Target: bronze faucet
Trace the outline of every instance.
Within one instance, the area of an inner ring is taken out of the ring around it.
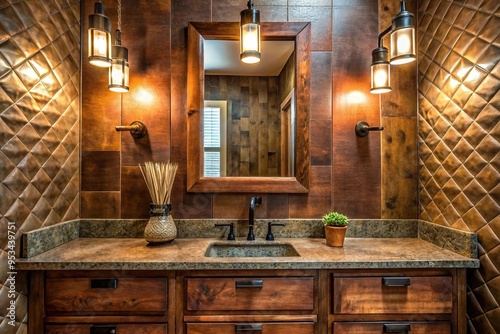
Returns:
[[[252,197],[250,202],[249,211],[249,232],[247,236],[247,240],[255,240],[255,237],[253,229],[254,227],[254,208],[255,204],[261,204],[262,202],[262,197]]]

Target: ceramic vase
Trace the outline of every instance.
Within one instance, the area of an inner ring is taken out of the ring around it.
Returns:
[[[333,247],[341,247],[343,246],[347,228],[347,226],[325,226],[325,236],[327,245]]]
[[[163,205],[157,205],[151,204],[149,214],[150,212],[150,218],[145,228],[144,233],[144,238],[151,244],[159,244],[171,242],[174,240],[177,235],[177,229],[174,220],[170,214],[171,208],[171,204]]]

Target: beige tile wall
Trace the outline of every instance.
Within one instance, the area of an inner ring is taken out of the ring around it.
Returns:
[[[500,2],[496,0],[421,0],[419,4],[419,104],[420,215],[422,219],[454,228],[479,233],[481,268],[468,273],[468,301],[469,333],[488,334],[500,333],[500,123]]]
[[[79,103],[80,61],[80,2],[76,0],[0,0],[0,222],[0,334],[26,333],[27,310],[26,281],[22,274],[16,275],[14,299],[9,296],[8,265],[8,226],[15,226],[15,246],[17,256],[21,245],[20,236],[22,232],[34,230],[47,225],[77,218],[79,214]],[[15,326],[8,324],[7,307],[11,300],[15,300]]]

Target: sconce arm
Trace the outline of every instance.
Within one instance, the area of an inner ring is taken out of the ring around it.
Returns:
[[[383,47],[383,43],[382,41],[383,37],[389,33],[392,29],[392,25],[379,34],[378,39],[378,46],[379,48]]]
[[[360,137],[364,137],[368,135],[370,131],[381,131],[385,129],[381,126],[375,127],[370,127],[368,123],[364,121],[361,121],[356,124],[355,129],[356,135]]]
[[[145,136],[147,132],[147,129],[144,123],[140,121],[133,121],[130,125],[126,126],[115,126],[115,130],[118,131],[130,131],[131,135],[136,139],[141,138]]]

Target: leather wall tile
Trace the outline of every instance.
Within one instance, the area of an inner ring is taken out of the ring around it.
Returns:
[[[322,216],[326,212],[330,211],[333,205],[331,196],[332,190],[332,166],[311,166],[311,188],[309,194],[293,194],[289,195],[289,216],[296,218],[317,218]],[[334,210],[349,213],[349,207],[344,207],[344,203],[337,201],[335,204],[339,206]]]
[[[81,170],[82,180],[81,191],[120,191],[120,151],[82,151]]]
[[[120,192],[109,192],[105,191],[101,192],[97,192],[81,191],[81,207],[82,205],[81,216],[83,218],[87,218],[116,219],[120,218]]]
[[[149,210],[151,199],[139,167],[122,167],[121,172],[121,217],[127,219],[132,219],[149,218]]]
[[[416,217],[417,213],[417,200],[418,192],[416,178],[417,180],[417,137],[415,124],[416,122],[416,117],[383,117],[383,122],[384,130],[381,135],[382,137],[382,166],[381,183],[382,181],[381,195],[382,217],[388,219],[392,218],[396,219]],[[401,152],[404,152],[405,158],[401,159]],[[394,182],[395,176],[399,182]]]
[[[222,219],[227,218],[246,220],[248,220],[248,213],[250,200],[252,196],[251,194],[213,194],[213,217]],[[255,205],[255,218],[257,215],[260,211],[260,205]],[[263,198],[263,203],[265,203],[265,198]]]
[[[15,237],[20,237],[20,231],[30,231],[51,224],[78,217],[79,185],[72,182],[79,173],[79,150],[78,135],[79,117],[71,105],[79,100],[79,89],[77,83],[70,97],[62,91],[67,83],[79,82],[79,67],[72,66],[67,70],[68,75],[62,80],[55,74],[57,67],[68,67],[65,59],[72,56],[69,52],[79,51],[80,45],[78,38],[71,44],[56,42],[55,46],[51,43],[73,30],[79,35],[79,22],[80,2],[76,0],[66,0],[57,2],[20,0],[10,2],[0,1],[0,153],[0,176],[2,180],[0,188],[0,213],[2,227],[13,221],[19,230]],[[1,321],[0,327],[13,333],[23,333],[27,331],[26,283],[21,280],[16,285],[16,327],[7,326],[5,321]],[[63,10],[79,14],[74,16],[63,25],[52,24]],[[5,278],[6,262],[5,252],[0,250],[0,285]],[[2,250],[5,246],[7,234],[2,232],[0,240]],[[5,310],[0,310],[0,319],[5,319]],[[68,39],[63,37],[58,39],[64,42]],[[65,51],[57,55],[57,49]]]
[[[320,165],[331,165],[332,149],[332,126],[331,121],[319,120],[314,120],[314,119],[310,121],[310,129],[311,133],[319,134],[311,137],[310,143],[311,161],[311,165],[315,166]]]
[[[332,50],[332,7],[311,7],[289,6],[288,9],[289,22],[311,22],[311,34],[312,36],[311,51],[328,51]]]
[[[452,1],[441,0],[437,1],[422,0],[419,9],[419,29],[420,39],[428,41],[429,46],[441,43],[452,50],[444,59],[430,47],[420,49],[419,75],[427,78],[434,75],[436,65],[440,68],[433,84],[441,92],[438,96],[434,90],[420,85],[420,117],[424,126],[420,126],[419,135],[424,147],[428,148],[425,157],[420,154],[420,194],[431,194],[430,197],[422,197],[420,203],[420,216],[437,223],[460,229],[478,232],[481,251],[481,266],[479,270],[470,273],[468,283],[470,291],[467,295],[468,303],[469,333],[495,333],[499,323],[491,316],[499,314],[500,296],[492,281],[500,275],[498,268],[499,230],[495,229],[500,213],[500,206],[496,191],[500,178],[498,158],[500,147],[499,137],[494,135],[500,119],[500,105],[495,102],[500,86],[499,76],[495,69],[500,61],[500,53],[497,42],[499,34],[498,2],[485,0]],[[433,106],[438,118],[447,120],[451,125],[444,135],[435,114],[429,114],[428,103]],[[435,164],[441,164],[451,177],[443,186],[441,170]],[[452,204],[443,209],[443,197],[438,194],[444,194]],[[435,6],[448,9],[444,15],[433,10]],[[445,157],[442,153],[445,145],[450,153]],[[436,21],[439,28],[434,30],[431,23]],[[446,34],[443,27],[451,25]],[[435,66],[428,65],[429,59]],[[437,139],[441,145],[434,145]]]
[[[332,94],[331,96],[332,82],[331,75],[332,57],[331,53],[325,52],[312,52],[311,57],[311,107],[312,105],[310,119],[313,120],[331,120],[332,116],[331,107],[332,109]]]

